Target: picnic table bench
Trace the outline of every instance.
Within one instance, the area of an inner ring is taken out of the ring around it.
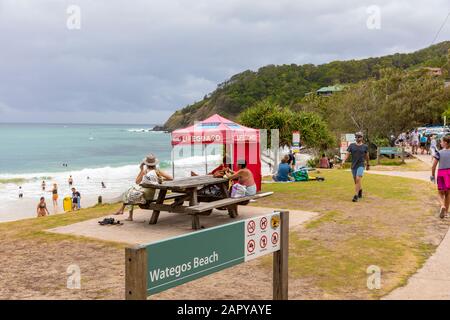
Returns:
[[[164,211],[192,215],[192,227],[195,231],[200,228],[200,224],[199,215],[210,215],[213,209],[226,209],[231,218],[235,218],[238,214],[237,205],[247,204],[250,200],[271,195],[271,192],[261,193],[251,196],[230,199],[228,189],[229,180],[225,178],[216,178],[210,175],[205,176],[197,176],[167,181],[160,184],[140,184],[145,188],[154,188],[159,190],[159,194],[157,199],[140,206],[143,209],[153,210],[152,216],[149,223],[156,224],[158,220],[160,211]],[[203,192],[199,194],[199,191],[214,186],[221,191],[216,194],[210,194]],[[167,200],[175,200],[169,204],[163,202]],[[168,194],[169,189],[172,193]],[[186,200],[189,204],[185,205]]]

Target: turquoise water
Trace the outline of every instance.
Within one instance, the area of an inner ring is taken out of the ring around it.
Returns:
[[[188,147],[182,149],[174,155],[175,168],[172,172],[170,134],[150,131],[153,126],[131,125],[18,124],[0,124],[0,221],[7,221],[35,216],[35,209],[40,197],[45,197],[48,206],[51,206],[51,189],[53,184],[57,184],[60,201],[54,212],[60,212],[62,208],[62,198],[71,194],[68,178],[73,177],[73,185],[82,195],[82,207],[94,205],[100,195],[104,201],[117,201],[126,190],[135,183],[141,161],[149,153],[155,154],[160,161],[160,168],[169,174],[174,174],[175,178],[189,176],[191,170],[203,174],[207,169],[204,155],[191,154],[192,149]],[[207,159],[210,169],[215,167],[221,160],[221,145],[220,148]],[[44,180],[47,186],[46,190],[42,190],[41,185]],[[20,187],[23,193],[23,198],[18,197]],[[102,187],[102,181],[107,187]],[[67,167],[62,165],[68,163]]]
[[[152,152],[163,162],[161,166],[167,165],[170,158],[170,135],[165,133],[147,131],[153,126],[131,125],[94,125],[82,124],[78,125],[70,124],[0,124],[0,175],[41,172],[61,172],[71,170],[79,170],[87,168],[116,167],[137,163],[147,154]],[[67,163],[69,167],[64,167],[62,163]]]

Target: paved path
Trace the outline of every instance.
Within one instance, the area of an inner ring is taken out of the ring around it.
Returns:
[[[370,170],[365,172],[371,174],[387,175],[392,176],[409,178],[413,179],[417,179],[426,181],[430,181],[430,171],[385,171]]]
[[[395,290],[383,298],[387,300],[435,300],[433,299],[445,300],[450,299],[450,236],[448,232],[432,257],[430,257],[419,271],[409,278],[406,285]],[[375,171],[367,171],[373,174],[380,174],[405,177],[429,181],[430,171],[409,171],[405,172],[385,171]],[[431,157],[427,155],[416,155],[418,159],[431,166]]]

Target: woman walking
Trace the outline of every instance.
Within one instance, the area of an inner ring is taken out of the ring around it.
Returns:
[[[45,198],[43,197],[41,197],[39,202],[37,206],[37,217],[43,217],[47,215],[50,215],[47,209],[46,203],[45,202]]]
[[[58,188],[56,183],[54,183],[53,185],[52,192],[51,190],[52,194],[53,205],[55,213],[57,212],[58,202]]]
[[[441,219],[445,218],[448,214],[449,207],[450,203],[450,159],[450,135],[447,135],[442,138],[440,143],[442,148],[441,150],[435,152],[431,176],[430,178],[433,183],[436,180],[439,194],[439,201],[441,205],[439,215]],[[436,166],[438,169],[437,178],[435,178]]]

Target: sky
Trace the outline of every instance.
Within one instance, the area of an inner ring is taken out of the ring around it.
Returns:
[[[127,123],[162,124],[176,110],[200,100],[232,75],[249,69],[254,70],[268,64],[319,64],[337,60],[356,59],[402,52],[411,52],[445,40],[450,40],[450,20],[444,25],[435,41],[435,37],[450,10],[450,0],[369,0],[320,0],[312,1],[290,0],[150,0],[0,0],[0,122],[89,123]]]

